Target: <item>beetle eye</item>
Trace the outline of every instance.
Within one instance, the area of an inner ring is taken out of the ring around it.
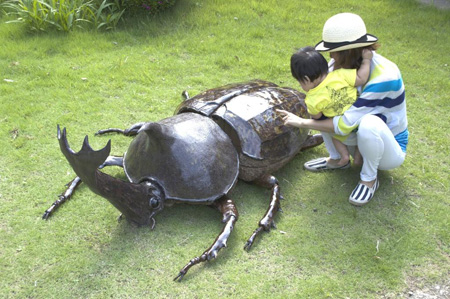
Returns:
[[[157,198],[153,197],[152,197],[149,202],[149,203],[152,208],[158,208],[159,206],[159,200]]]

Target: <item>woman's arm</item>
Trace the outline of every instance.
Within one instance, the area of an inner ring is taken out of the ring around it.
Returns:
[[[277,113],[281,114],[285,125],[290,126],[309,129],[316,130],[324,132],[334,133],[333,119],[320,120],[308,119],[303,118],[296,116],[296,115],[284,110],[276,110]]]

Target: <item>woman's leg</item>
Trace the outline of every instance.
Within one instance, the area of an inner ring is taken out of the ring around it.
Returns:
[[[376,179],[378,169],[383,170],[387,170],[395,168],[399,166],[404,162],[405,154],[401,149],[387,125],[378,117],[374,115],[368,115],[363,117],[359,126],[357,134],[357,141],[359,150],[363,158],[363,165],[360,175],[362,181],[369,182]]]
[[[358,148],[356,145],[354,148],[353,156],[354,160],[353,161],[354,165],[361,166],[362,166],[363,161],[361,153],[360,153]]]
[[[365,205],[372,199],[375,192],[379,186],[379,182],[377,179],[377,174],[378,170],[387,170],[395,168],[401,165],[405,158],[405,154],[401,149],[387,125],[378,117],[374,115],[368,115],[363,117],[358,128],[357,137],[357,144],[360,152],[363,158],[363,166],[360,174],[361,180],[351,194],[349,198],[349,203],[359,206]]]

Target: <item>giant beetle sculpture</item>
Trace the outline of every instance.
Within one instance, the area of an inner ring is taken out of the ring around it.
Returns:
[[[83,182],[95,193],[105,198],[118,209],[128,221],[138,225],[155,225],[155,216],[167,206],[178,203],[211,205],[219,210],[223,216],[224,227],[212,245],[199,256],[189,261],[174,279],[180,281],[192,266],[216,257],[218,252],[224,247],[238,218],[238,210],[229,195],[239,179],[272,189],[269,207],[243,248],[249,251],[257,235],[274,227],[274,216],[280,208],[280,190],[278,182],[272,173],[284,166],[302,150],[323,143],[320,135],[309,135],[309,131],[285,126],[274,110],[282,109],[304,117],[308,117],[303,94],[291,88],[282,88],[271,82],[256,80],[244,83],[228,85],[206,91],[181,103],[173,116],[157,122],[138,123],[125,130],[117,129],[100,130],[97,134],[116,132],[129,136],[136,136],[123,156],[110,156],[111,140],[103,149],[96,151],[89,146],[87,135],[80,151],[76,153],[69,147],[65,128],[61,131],[58,125],[58,138],[61,150],[77,175],[57,201],[45,212],[43,218],[47,219],[55,209],[72,196],[77,186]],[[129,182],[111,176],[100,171],[104,166],[122,166]]]

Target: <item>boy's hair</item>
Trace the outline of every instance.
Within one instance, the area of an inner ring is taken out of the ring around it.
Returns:
[[[299,81],[303,82],[306,80],[306,76],[312,81],[328,73],[328,64],[325,58],[317,51],[312,47],[308,46],[300,49],[295,53],[291,57],[291,72],[293,77]]]

